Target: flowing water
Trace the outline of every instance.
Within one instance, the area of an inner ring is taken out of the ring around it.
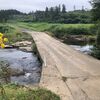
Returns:
[[[0,49],[0,59],[5,60],[8,62],[10,66],[9,67],[13,69],[16,69],[17,72],[15,73],[20,73],[20,75],[15,75],[10,77],[10,81],[14,83],[17,83],[23,85],[27,84],[31,84],[38,83],[40,79],[41,71],[41,67],[40,67],[41,65],[37,57],[37,55],[36,57],[33,53],[25,52],[15,49]]]
[[[83,52],[85,54],[90,54],[92,50],[91,50],[93,47],[93,45],[86,45],[82,46],[78,45],[70,45],[70,46],[79,51]]]

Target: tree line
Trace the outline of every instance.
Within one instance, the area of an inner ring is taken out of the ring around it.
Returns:
[[[7,20],[11,19],[13,15],[19,15],[23,14],[19,11],[15,10],[10,9],[12,10],[0,10],[0,22],[7,22]]]
[[[70,23],[92,23],[91,17],[91,13],[90,11],[86,11],[85,9],[80,10],[68,11],[67,13],[66,8],[66,7],[63,3],[62,7],[61,5],[53,7],[48,8],[47,6],[45,9],[45,11],[40,11],[40,10],[33,12],[31,12],[27,14],[21,12],[16,10],[1,10],[0,13],[0,22],[5,22],[10,19],[14,20],[23,21],[38,22],[42,22],[57,23],[67,23],[65,24]]]
[[[32,19],[37,22],[37,21],[40,22],[44,22],[59,23],[91,23],[92,22],[91,18],[91,14],[90,11],[86,11],[85,9],[80,10],[76,10],[67,12],[66,9],[66,7],[63,3],[62,7],[61,5],[53,7],[48,8],[47,6],[45,10],[46,11],[37,11],[33,13],[34,18]]]

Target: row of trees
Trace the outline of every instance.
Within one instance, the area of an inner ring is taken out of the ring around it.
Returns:
[[[0,22],[5,22],[10,19],[21,21],[30,21],[39,22],[43,22],[58,23],[92,23],[91,19],[91,15],[90,11],[85,11],[84,9],[80,10],[76,10],[67,12],[66,9],[66,7],[63,3],[62,7],[61,5],[53,7],[50,8],[46,7],[45,11],[39,11],[33,12],[26,14],[23,13],[19,11],[15,10],[1,10],[0,13]]]
[[[13,15],[18,15],[23,14],[19,11],[15,10],[0,10],[0,22],[7,22],[7,20],[12,18]]]
[[[84,9],[80,10],[70,11],[71,12],[66,12],[66,6],[63,4],[62,6],[58,5],[60,6],[51,7],[51,8],[46,7],[45,11],[37,11],[34,13],[33,14],[34,18],[32,19],[35,21],[42,22],[46,22],[61,23],[91,23],[91,16],[90,11],[85,11]]]

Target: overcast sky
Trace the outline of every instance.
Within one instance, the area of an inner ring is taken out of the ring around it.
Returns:
[[[61,4],[65,4],[68,11],[70,10],[74,10],[73,9],[74,4],[76,7],[76,9],[82,9],[82,5],[83,6],[86,8],[90,9],[91,7],[90,3],[89,5],[89,0],[0,0],[0,9],[16,9],[24,12],[28,12],[38,10],[44,10],[46,6],[51,7],[51,6],[55,6]]]

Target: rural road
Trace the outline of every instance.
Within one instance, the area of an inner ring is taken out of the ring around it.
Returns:
[[[62,100],[100,100],[100,61],[95,59],[80,52],[75,50],[69,46],[60,42],[61,41],[57,40],[50,36],[42,32],[26,31],[27,33],[31,34],[36,44],[41,57],[43,60],[44,64],[43,64],[41,80],[40,81],[40,86],[44,87],[60,95],[61,99]]]

